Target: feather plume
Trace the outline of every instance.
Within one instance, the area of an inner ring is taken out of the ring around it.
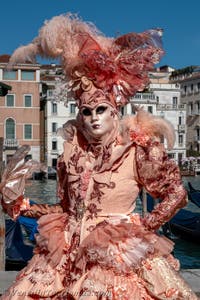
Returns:
[[[80,19],[74,14],[69,13],[67,14],[54,17],[50,20],[45,22],[39,31],[38,35],[31,43],[26,46],[21,46],[15,51],[11,57],[10,62],[12,65],[29,61],[30,62],[35,62],[37,55],[48,58],[54,58],[61,57],[64,62],[65,67],[70,69],[77,64],[76,59],[78,58],[78,54],[85,41],[85,37],[91,36],[95,40],[100,42],[103,48],[107,47],[109,43],[109,39],[105,38],[101,32],[96,28],[94,24],[88,22],[84,22]]]
[[[11,67],[18,63],[36,63],[36,56],[39,52],[38,45],[34,43],[31,43],[26,46],[22,46],[16,49],[12,55],[10,59],[8,64],[8,68],[13,68]]]
[[[92,23],[82,21],[77,15],[69,13],[67,14],[54,17],[49,21],[46,21],[40,30],[38,35],[29,45],[21,47],[15,51],[11,57],[10,62],[11,65],[24,62],[35,62],[37,55],[48,58],[60,58],[65,74],[67,80],[71,81],[69,90],[75,99],[80,99],[80,95],[83,93],[84,89],[81,83],[81,78],[84,76],[91,80],[96,87],[103,90],[106,95],[109,95],[110,99],[115,99],[115,106],[125,105],[128,101],[130,96],[139,91],[143,90],[149,81],[148,76],[148,71],[152,70],[154,64],[158,63],[164,53],[161,40],[162,30],[158,29],[154,29],[148,30],[142,33],[129,33],[116,38],[105,37]]]
[[[128,139],[130,130],[133,131],[138,132],[138,134],[145,135],[149,137],[150,138],[157,138],[159,141],[162,136],[167,139],[167,147],[169,150],[173,148],[175,140],[175,134],[173,126],[168,120],[162,118],[157,116],[153,116],[153,115],[147,112],[142,109],[140,109],[135,116],[128,116],[124,118],[121,122],[121,134],[123,138]]]

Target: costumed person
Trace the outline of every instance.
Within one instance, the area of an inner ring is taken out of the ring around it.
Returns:
[[[79,111],[76,119],[67,122],[60,131],[64,140],[64,151],[58,162],[58,194],[61,200],[59,205],[52,206],[44,205],[34,205],[29,207],[28,199],[24,200],[23,193],[16,192],[14,197],[10,197],[10,176],[4,176],[1,188],[3,208],[14,218],[19,214],[39,218],[39,232],[36,237],[37,243],[34,256],[23,270],[19,272],[15,282],[1,298],[14,300],[29,299],[130,300],[176,299],[193,300],[198,299],[191,289],[178,273],[179,263],[171,254],[173,247],[173,242],[155,232],[165,223],[182,207],[186,205],[187,198],[178,167],[167,155],[163,145],[159,142],[163,136],[167,139],[169,148],[173,147],[174,135],[172,126],[166,121],[141,110],[134,115],[120,120],[119,109],[138,91],[142,91],[148,83],[148,73],[159,60],[163,54],[161,39],[162,30],[154,29],[141,33],[130,33],[114,38],[106,38],[92,24],[84,22],[74,15],[67,14],[52,18],[42,27],[37,38],[29,45],[17,49],[11,58],[11,63],[34,61],[34,57],[39,55],[51,58],[60,57],[68,84],[68,93],[76,100]],[[158,198],[162,201],[148,214],[143,217],[134,212],[138,194],[143,186],[154,198]]]

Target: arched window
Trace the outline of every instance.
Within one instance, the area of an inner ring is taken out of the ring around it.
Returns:
[[[15,122],[12,118],[8,118],[6,121],[6,135],[5,133],[6,139],[15,139]]]

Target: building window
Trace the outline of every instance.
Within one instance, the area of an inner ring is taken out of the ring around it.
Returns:
[[[179,146],[183,146],[183,135],[178,135],[178,142]]]
[[[175,159],[175,153],[169,153],[168,156],[169,159]]]
[[[194,87],[192,83],[190,88],[191,92],[193,91],[193,87]]]
[[[182,125],[183,123],[183,117],[181,116],[179,116],[178,123],[178,125]]]
[[[189,114],[193,114],[193,103],[190,103],[189,106]]]
[[[57,114],[57,103],[52,103],[52,112],[53,114]]]
[[[187,91],[187,86],[184,86],[184,92],[186,95]]]
[[[6,121],[6,139],[15,139],[15,122],[12,118],[8,118]]]
[[[195,129],[197,130],[197,136],[199,142],[200,134],[200,129],[199,128]]]
[[[24,106],[27,107],[32,107],[32,95],[24,95]]]
[[[14,107],[14,95],[8,94],[6,97],[6,106],[9,107]]]
[[[172,100],[173,109],[174,108],[176,108],[178,103],[177,99],[178,101],[178,98],[177,97],[173,97]]]
[[[148,108],[148,112],[153,113],[153,107],[152,106],[148,106],[147,110]]]
[[[57,141],[52,141],[52,150],[57,150]]]
[[[27,139],[32,139],[32,125],[30,124],[25,124],[24,127],[24,137],[25,141]]]
[[[52,167],[56,169],[57,167],[57,159],[53,158],[52,161]]]
[[[178,153],[178,164],[181,165],[182,164],[183,154],[184,153]]]
[[[34,81],[35,79],[35,71],[27,70],[22,70],[21,73],[21,80],[23,80]]]
[[[56,133],[57,129],[57,123],[53,122],[52,125],[52,133]]]
[[[197,85],[197,90],[200,91],[200,82],[198,82]]]
[[[197,114],[200,114],[200,102],[197,102],[196,106],[197,108]]]
[[[76,106],[74,103],[71,103],[70,106],[70,114],[75,114]]]
[[[48,90],[48,97],[52,97],[53,95],[53,90]]]
[[[17,71],[15,70],[7,71],[9,70],[3,70],[3,80],[16,80],[17,78]]]

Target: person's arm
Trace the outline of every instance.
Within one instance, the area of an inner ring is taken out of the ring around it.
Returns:
[[[14,220],[20,215],[36,218],[38,218],[42,215],[46,214],[53,213],[63,212],[62,204],[49,205],[47,204],[38,204],[30,205],[29,199],[24,196],[24,193],[26,181],[31,176],[33,171],[41,165],[36,162],[32,161],[23,162],[24,157],[26,156],[29,150],[29,146],[23,146],[18,149],[6,167],[2,177],[2,182],[0,183],[0,187],[1,203],[5,213],[6,213]],[[62,164],[62,175],[66,176],[65,166]],[[59,165],[58,167],[58,171],[61,172]]]
[[[138,176],[138,181],[141,185],[145,187],[146,191],[154,197],[161,200],[161,202],[155,206],[152,212],[148,214],[144,217],[143,222],[146,227],[151,230],[156,230],[174,216],[180,208],[184,207],[187,203],[187,193],[182,183],[180,172],[179,168],[174,161],[168,158],[167,154],[164,149],[163,145],[158,142],[149,142],[149,146],[144,147],[136,145],[136,165]]]
[[[53,205],[45,204],[30,204],[29,198],[25,198],[23,194],[18,197],[15,199],[11,198],[6,191],[7,190],[6,185],[4,189],[1,193],[2,195],[1,202],[4,212],[8,214],[13,220],[16,220],[18,216],[22,215],[23,216],[34,218],[38,218],[42,216],[43,215],[51,213],[59,213],[63,212],[63,208],[62,208],[61,204],[51,204]]]
[[[57,189],[57,194],[60,199],[60,203],[51,205],[45,204],[34,204],[30,206],[28,210],[22,210],[21,215],[29,217],[38,218],[43,215],[51,213],[62,213],[63,211],[67,211],[68,202],[67,191],[67,181],[66,166],[64,161],[63,154],[59,157],[57,164],[57,174],[58,178]]]

